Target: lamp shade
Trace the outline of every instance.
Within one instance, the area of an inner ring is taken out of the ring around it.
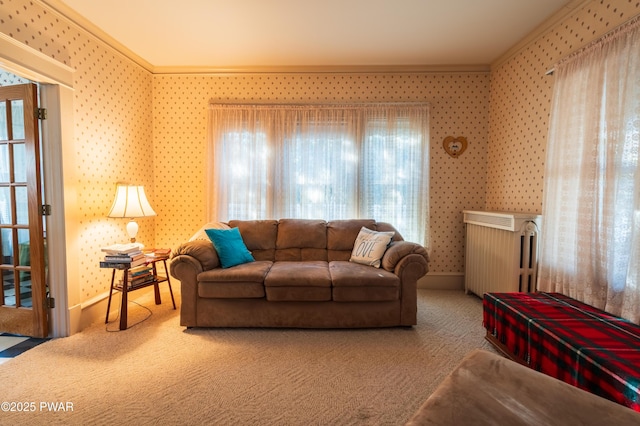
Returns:
[[[118,184],[116,190],[116,196],[108,216],[112,218],[131,218],[126,227],[129,236],[132,243],[136,241],[136,237],[139,227],[134,218],[140,217],[155,216],[156,214],[150,205],[146,197],[143,186],[129,185]]]
[[[147,200],[143,186],[129,185],[119,185],[117,186],[115,199],[107,217],[118,218],[133,218],[140,217],[155,216],[156,214]]]

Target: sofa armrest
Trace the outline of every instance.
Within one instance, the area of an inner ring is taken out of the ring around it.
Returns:
[[[417,324],[417,280],[423,276],[428,272],[428,255],[426,249],[420,245],[415,243],[404,241],[393,241],[383,256],[381,266],[386,270],[394,273],[399,277],[402,285],[400,297],[401,301],[400,324],[408,326]]]
[[[178,261],[180,256],[189,256],[199,263],[199,272],[216,268],[220,266],[219,258],[218,258],[217,253],[210,241],[200,240],[194,240],[180,245],[172,254],[172,263]]]
[[[425,270],[425,275],[429,258],[426,249],[419,244],[406,241],[393,241],[385,252],[381,261],[381,265],[386,271],[394,272],[396,267],[401,260],[407,256],[414,254],[424,258]]]
[[[217,254],[211,242],[203,240],[195,240],[183,244],[173,251],[170,266],[170,275],[181,282],[181,298],[180,323],[182,326],[191,327],[197,326],[197,310],[198,290],[197,279],[198,275],[206,270],[213,269],[219,266],[219,262]]]

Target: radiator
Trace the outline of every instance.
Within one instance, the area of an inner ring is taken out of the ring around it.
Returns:
[[[533,214],[522,213],[477,211],[463,211],[466,230],[465,268],[465,292],[475,294],[481,297],[487,292],[534,292],[536,286],[538,254],[538,240],[541,226],[542,216]]]

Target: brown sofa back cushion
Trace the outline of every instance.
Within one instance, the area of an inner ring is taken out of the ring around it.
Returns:
[[[326,248],[326,222],[322,220],[292,219],[281,219],[279,222],[276,243],[275,261],[311,261],[316,260],[327,261]]]
[[[402,241],[402,237],[392,225],[370,219],[336,220],[328,222],[314,219],[283,219],[279,220],[233,220],[228,222],[228,226],[238,228],[245,244],[256,260],[285,261],[324,261],[349,260],[357,235],[362,227],[377,231],[395,231],[393,241]]]
[[[377,221],[375,230],[379,232],[387,232],[391,231],[395,233],[392,239],[392,243],[394,241],[404,241],[403,237],[400,234],[394,226],[388,223],[384,222],[378,222]]]
[[[251,220],[245,221],[237,220],[233,220],[228,223],[229,226],[238,228],[245,244],[256,260],[268,260],[273,261],[275,258],[276,238],[278,230],[278,220]]]
[[[330,221],[327,226],[327,237],[328,261],[334,261],[341,260],[346,261],[350,259],[354,244],[359,232],[363,226],[372,230],[376,230],[376,222],[371,219],[363,219],[361,220],[340,220]]]
[[[326,249],[327,245],[326,238],[326,222],[322,220],[292,219],[282,219],[279,221],[276,245],[276,249],[301,248],[311,248]]]

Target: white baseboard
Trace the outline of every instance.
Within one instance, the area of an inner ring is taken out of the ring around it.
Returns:
[[[68,336],[72,335],[81,331],[81,327],[80,327],[82,315],[82,304],[78,304],[73,306],[69,307],[69,325]]]
[[[99,321],[104,322],[106,311],[108,295],[108,292],[103,292],[84,302],[74,306],[69,309],[70,325],[70,336],[81,331],[85,328]],[[119,308],[120,301],[119,294],[118,295],[117,300],[112,301],[111,310]]]
[[[418,280],[417,285],[418,288],[431,289],[464,291],[464,273],[456,272],[452,273],[448,272],[428,272],[425,276]]]
[[[85,328],[97,323],[105,324],[105,319],[107,308],[109,291],[97,295],[77,306],[73,315],[71,315],[71,334],[81,331]],[[121,305],[121,300],[122,294],[118,291],[114,291],[113,294],[110,308],[109,321],[112,322],[118,318]],[[149,286],[148,288],[137,290],[133,296],[130,293],[129,300],[131,301],[144,296],[146,292],[153,292],[153,286]]]

